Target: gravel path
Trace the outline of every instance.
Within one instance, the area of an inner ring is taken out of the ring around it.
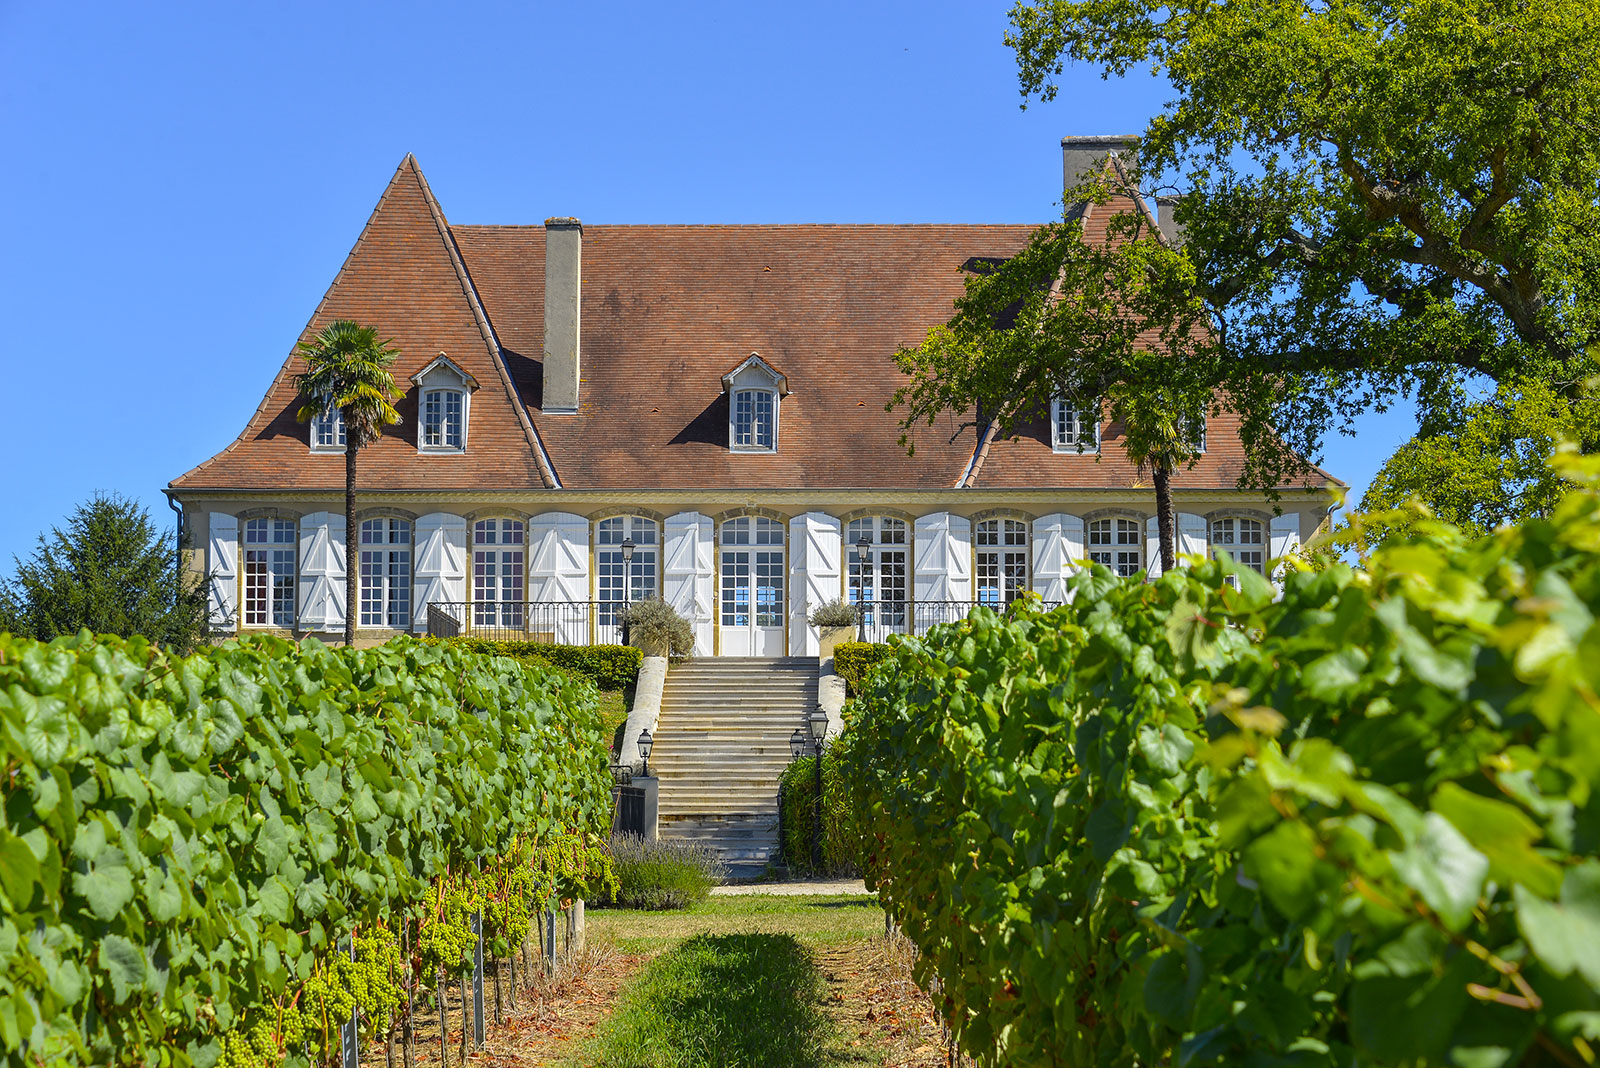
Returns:
[[[730,883],[714,887],[709,891],[713,895],[763,895],[786,896],[817,895],[858,895],[867,893],[863,879],[845,880],[791,881],[763,883]]]

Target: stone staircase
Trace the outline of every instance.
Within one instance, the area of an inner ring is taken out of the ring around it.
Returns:
[[[649,766],[659,780],[659,833],[662,838],[701,840],[719,850],[735,878],[758,875],[777,854],[777,781],[790,760],[789,738],[816,704],[818,664],[816,658],[700,658],[672,666],[668,672]]]

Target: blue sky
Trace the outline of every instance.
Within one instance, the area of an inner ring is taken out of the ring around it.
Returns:
[[[96,489],[135,496],[168,523],[163,485],[234,439],[345,256],[398,161],[414,151],[453,223],[532,223],[560,214],[597,222],[1043,222],[1059,211],[1061,135],[1138,132],[1167,97],[1148,77],[1108,83],[1086,70],[1068,73],[1057,101],[1020,110],[1013,56],[1002,44],[1007,3],[699,4],[546,4],[25,4],[0,0],[0,191],[10,234],[0,251],[0,317],[9,449],[0,522],[0,569]],[[1413,430],[1408,412],[1364,419],[1358,437],[1331,440],[1324,462],[1359,492],[1388,453]]]

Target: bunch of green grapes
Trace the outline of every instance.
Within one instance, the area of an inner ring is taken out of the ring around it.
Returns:
[[[471,914],[481,906],[477,877],[470,873],[445,875],[436,885],[437,899],[432,914],[423,916],[419,931],[418,954],[422,975],[432,977],[442,968],[448,976],[459,976],[471,969],[476,940],[471,925]]]
[[[269,1010],[269,1016],[252,1016],[248,1024],[242,1023],[222,1036],[222,1053],[215,1068],[276,1068],[283,1063],[286,1050],[303,1048],[306,1039],[304,1015],[295,1003],[285,1005],[281,1000],[275,1010]],[[273,1014],[277,1025],[273,1026]]]
[[[398,945],[392,931],[375,925],[354,937],[355,959],[341,951],[319,964],[300,989],[299,1008],[286,1013],[285,1039],[289,1035],[288,1016],[294,1014],[302,1040],[307,1039],[314,1059],[328,1059],[339,1049],[339,1028],[359,1008],[359,1022],[365,1034],[384,1033],[403,999],[399,978],[401,963]]]
[[[480,883],[484,892],[484,935],[494,956],[505,956],[526,938],[530,925],[530,898],[534,881],[533,872],[521,849],[515,849],[486,866]]]
[[[547,891],[546,895],[568,900],[579,898],[600,899],[613,895],[619,887],[610,854],[599,846],[589,844],[577,834],[561,834],[546,842],[534,855],[535,881],[538,887]]]

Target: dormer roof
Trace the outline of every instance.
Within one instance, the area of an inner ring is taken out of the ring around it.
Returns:
[[[769,363],[758,352],[751,355],[721,377],[724,394],[732,389],[735,379],[747,370],[752,368],[765,373],[775,387],[780,397],[787,395],[789,391],[786,377]]]
[[[436,369],[445,368],[454,373],[470,391],[475,391],[480,388],[477,379],[451,359],[446,353],[440,352],[436,357],[409,377],[412,383],[420,386],[423,379]]]

